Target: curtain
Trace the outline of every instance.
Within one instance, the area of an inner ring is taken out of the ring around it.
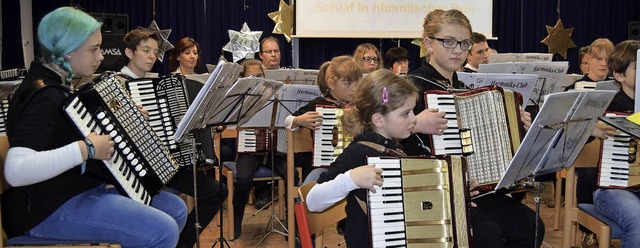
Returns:
[[[161,29],[173,29],[168,41],[173,43],[183,37],[192,37],[200,43],[202,51],[200,60],[204,63],[216,63],[222,52],[222,48],[229,40],[228,29],[239,31],[245,21],[252,31],[263,31],[262,37],[272,35],[280,41],[282,53],[282,66],[292,66],[292,50],[291,43],[287,43],[282,34],[271,34],[274,24],[267,14],[278,10],[279,0],[155,0],[156,12],[155,19]],[[490,46],[501,52],[548,52],[547,47],[539,41],[547,36],[545,25],[554,26],[559,15],[556,11],[557,1],[549,0],[493,0],[494,15],[493,20],[495,41],[489,41]],[[563,0],[560,7],[562,20],[566,28],[575,27],[572,38],[578,47],[590,44],[595,38],[606,37],[617,43],[627,38],[627,22],[640,20],[640,1],[632,0],[605,1],[599,0]],[[33,2],[34,33],[42,16],[58,7],[71,5],[78,6],[87,12],[96,13],[119,13],[128,15],[130,29],[140,26],[147,27],[153,19],[152,0],[78,0],[74,1],[49,0]],[[369,42],[379,47],[383,55],[387,49],[397,45],[398,40],[384,39],[350,39],[306,38],[299,41],[300,68],[317,68],[325,61],[339,55],[351,55],[357,45],[364,42]],[[19,0],[2,0],[3,36],[2,64],[6,68],[24,67],[20,46],[20,25],[8,25],[19,19]],[[419,47],[411,44],[409,39],[400,39],[400,45],[409,51],[410,69],[416,69],[419,65]],[[571,72],[578,72],[577,47],[568,51]],[[156,63],[154,70],[162,74],[166,73],[168,64],[166,59],[164,63]],[[557,54],[553,60],[565,60]],[[231,60],[231,54],[224,52],[226,58]],[[36,57],[40,54],[36,46]]]

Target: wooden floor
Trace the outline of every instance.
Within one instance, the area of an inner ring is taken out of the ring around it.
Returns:
[[[262,243],[258,243],[264,235],[258,235],[269,228],[271,230],[267,225],[269,221],[270,209],[260,212],[254,216],[251,215],[256,211],[252,205],[247,205],[243,227],[243,233],[239,239],[228,242],[231,247],[236,247],[240,248],[245,247],[274,247],[287,247],[286,237],[277,233],[270,234]],[[543,204],[540,207],[540,214],[545,224],[546,228],[544,243],[540,246],[544,248],[551,247],[561,247],[562,237],[562,220],[559,232],[553,230],[553,221],[554,209],[550,208]],[[211,247],[219,236],[219,229],[215,221],[210,224],[200,236],[201,247]],[[346,247],[346,244],[339,245],[343,238],[337,234],[334,227],[325,230],[325,241],[326,247]],[[526,204],[535,210],[535,205],[533,199],[533,195],[529,194],[525,200]],[[281,225],[277,224],[278,230],[282,230]],[[221,247],[218,243],[215,247]]]

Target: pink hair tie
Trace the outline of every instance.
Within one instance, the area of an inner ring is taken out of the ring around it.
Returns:
[[[388,95],[387,87],[383,87],[382,95],[382,99],[384,103],[387,103],[389,100],[389,93]]]

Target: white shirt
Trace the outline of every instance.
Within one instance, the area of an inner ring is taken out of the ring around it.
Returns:
[[[123,74],[128,76],[134,79],[138,79],[139,78],[131,69],[126,66],[124,66],[121,70],[120,72]],[[147,72],[144,78],[156,78],[158,77],[158,73],[153,73]]]
[[[478,70],[479,69],[475,68],[468,63],[464,66],[464,67],[473,71],[477,72]]]

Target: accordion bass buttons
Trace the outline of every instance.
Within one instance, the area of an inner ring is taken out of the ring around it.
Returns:
[[[634,163],[636,160],[637,144],[637,140],[635,139],[631,139],[629,143],[628,154],[628,163]]]

